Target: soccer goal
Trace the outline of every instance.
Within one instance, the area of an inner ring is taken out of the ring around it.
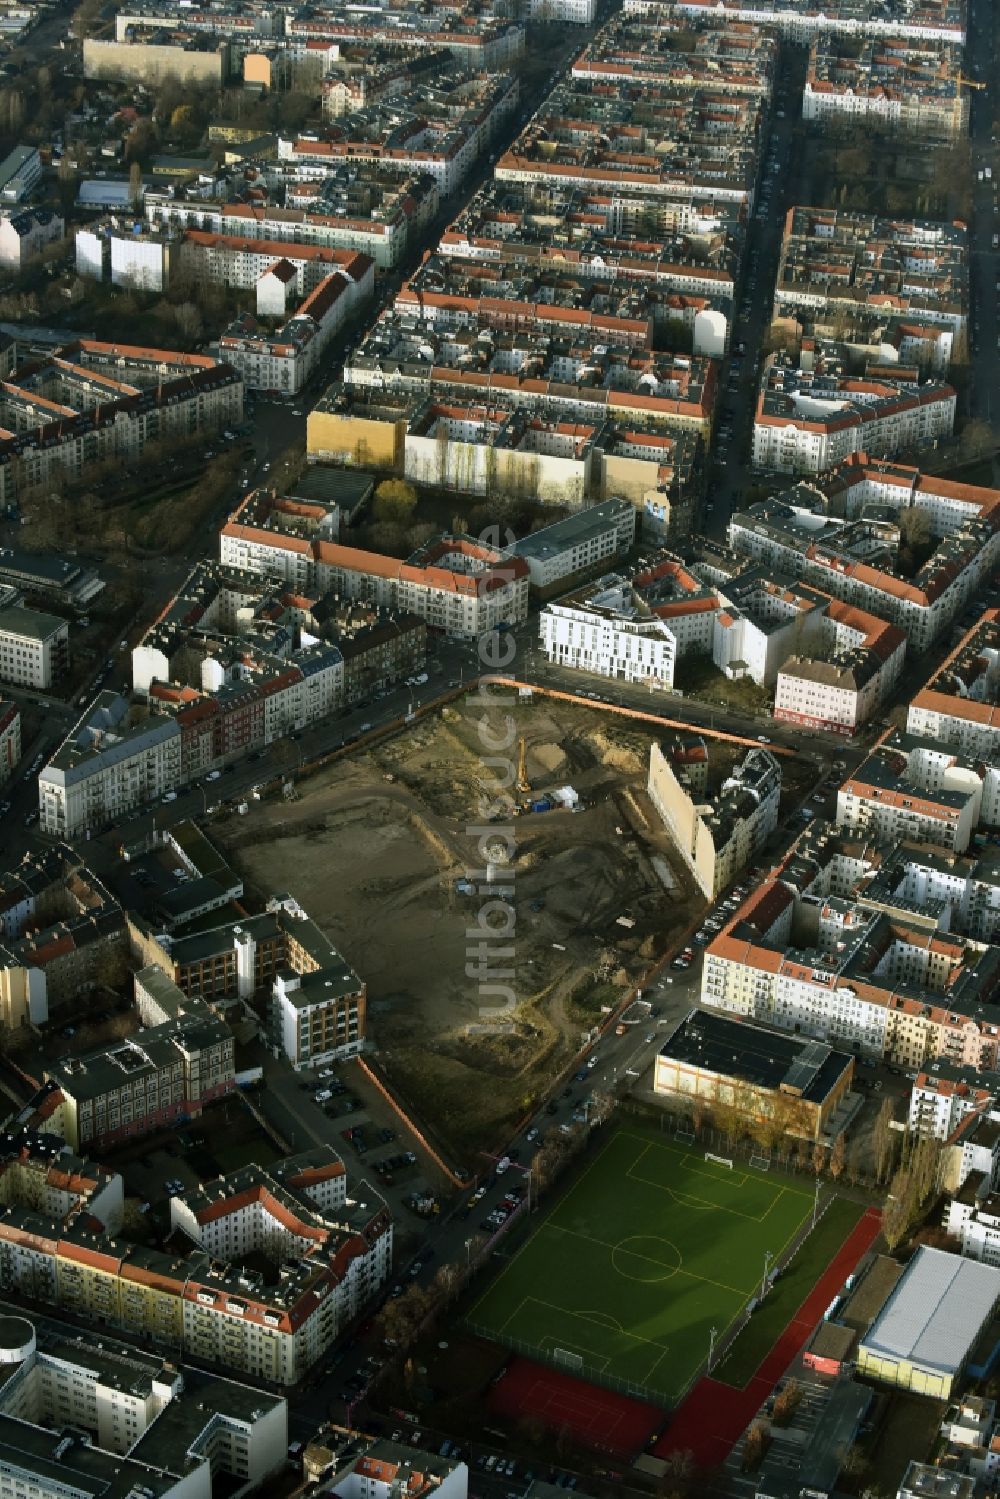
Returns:
[[[707,1151],[705,1157],[706,1161],[718,1164],[732,1170],[734,1166],[733,1160],[729,1158],[725,1158]]]
[[[675,1132],[675,1138],[680,1144],[685,1145],[693,1144],[695,1140],[694,1132],[688,1129],[678,1128]]]
[[[583,1369],[583,1356],[576,1352],[561,1348],[552,1348],[552,1360],[556,1364],[580,1373]]]
[[[749,1158],[749,1162],[750,1166],[762,1171],[768,1171],[770,1168],[771,1160],[770,1156],[763,1155],[752,1153]]]

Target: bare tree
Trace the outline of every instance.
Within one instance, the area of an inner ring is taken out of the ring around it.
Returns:
[[[896,1142],[895,1133],[892,1128],[893,1116],[893,1104],[890,1097],[884,1096],[875,1123],[872,1140],[876,1181],[881,1183],[886,1180],[891,1170],[896,1152]]]
[[[751,1472],[759,1468],[769,1444],[769,1431],[766,1423],[760,1420],[755,1420],[748,1429],[744,1441],[741,1467],[744,1472]]]
[[[846,1135],[842,1132],[836,1136],[830,1152],[829,1169],[831,1177],[836,1181],[841,1177],[846,1165]]]
[[[802,1390],[795,1378],[790,1378],[785,1384],[780,1392],[775,1398],[773,1409],[773,1421],[776,1426],[788,1426],[802,1399]]]
[[[918,1136],[912,1141],[907,1160],[907,1168],[913,1183],[913,1188],[916,1204],[922,1209],[937,1189],[941,1149],[940,1142],[930,1137]]]
[[[900,1169],[893,1174],[882,1215],[882,1232],[889,1249],[892,1253],[904,1237],[912,1222],[916,1207],[913,1179],[906,1170]]]

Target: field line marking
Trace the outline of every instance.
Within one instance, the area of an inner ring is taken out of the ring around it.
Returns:
[[[662,1361],[667,1355],[670,1350],[669,1345],[664,1347],[662,1351],[647,1371],[643,1382],[647,1386],[651,1386],[654,1373]]]
[[[690,1209],[700,1211],[715,1211],[729,1214],[750,1222],[762,1222],[765,1215],[746,1212],[739,1209],[722,1204],[708,1201],[692,1193],[635,1175],[630,1170],[628,1174],[630,1179],[656,1190],[668,1194],[673,1200]]]
[[[524,1242],[511,1258],[506,1263],[500,1273],[487,1288],[471,1309],[470,1315],[474,1320],[475,1314],[486,1299],[497,1290],[523,1253],[534,1244],[539,1235],[548,1227],[558,1227],[556,1215],[572,1198],[591,1172],[602,1160],[605,1155],[612,1147],[619,1135],[612,1135],[580,1176],[569,1192],[542,1220],[536,1229],[528,1235]]]
[[[530,1234],[497,1276],[471,1308],[470,1316],[474,1320],[475,1314],[486,1299],[499,1288],[507,1275],[511,1271],[522,1254],[533,1245],[538,1237],[546,1228],[559,1226],[557,1215],[570,1202],[589,1175],[601,1162],[620,1136],[616,1134],[611,1136],[583,1172],[565,1197],[546,1215],[536,1229]],[[628,1135],[627,1138],[639,1140],[637,1136]]]
[[[692,1154],[689,1149],[675,1145],[667,1138],[658,1138],[652,1141],[645,1141],[643,1136],[635,1134],[627,1128],[622,1128],[618,1134],[641,1143],[645,1143],[650,1147],[682,1158]],[[799,1196],[811,1203],[812,1193],[803,1190],[791,1182],[782,1181],[781,1189],[790,1195]],[[750,1180],[763,1182],[763,1176],[740,1173]]]
[[[513,1320],[520,1315],[526,1301],[531,1298],[523,1297],[517,1305],[510,1313],[501,1326],[498,1334],[502,1335]]]
[[[753,1293],[740,1288],[730,1286],[694,1271],[684,1268],[683,1259],[681,1264],[672,1273],[683,1275],[695,1281],[700,1281],[717,1287],[740,1297],[744,1298]],[[576,1230],[561,1227],[560,1232],[581,1239],[586,1242],[591,1243],[612,1251],[617,1250],[627,1240],[612,1244]],[[646,1260],[665,1269],[669,1268],[662,1262],[626,1249],[624,1253],[633,1254],[635,1258]],[[623,1273],[612,1264],[611,1268],[617,1276]],[[657,1284],[654,1282],[645,1282],[639,1281],[638,1284]],[[657,1235],[648,1236],[642,1235],[641,1237],[662,1237]],[[528,1299],[542,1300],[541,1298],[533,1297]],[[672,1242],[667,1240],[663,1239],[663,1243]],[[623,1280],[630,1277],[622,1276]]]
[[[676,1248],[672,1242],[659,1235],[636,1235],[628,1236],[623,1240],[612,1243],[574,1229],[560,1228],[560,1232],[583,1240],[609,1250],[613,1252],[628,1242],[629,1237],[646,1237],[659,1238],[665,1243],[671,1243],[671,1247]],[[625,1253],[634,1254],[635,1258],[644,1259],[662,1268],[668,1268],[664,1263],[649,1256],[642,1255],[626,1249]]]
[[[559,1227],[557,1216],[571,1201],[592,1171],[601,1163],[605,1155],[611,1150],[617,1139],[624,1137],[619,1134],[615,1134],[607,1142],[581,1174],[570,1190],[550,1212],[544,1222]],[[640,1137],[627,1136],[632,1140]]]
[[[599,1311],[595,1312],[588,1309],[580,1310],[557,1307],[543,1298],[530,1295],[523,1299],[527,1302],[534,1301],[559,1317],[583,1321],[598,1330],[607,1333],[613,1331],[604,1323],[594,1319],[607,1315]],[[619,1328],[616,1335],[631,1341],[667,1351],[662,1343],[634,1332]],[[607,1355],[607,1362],[611,1362],[611,1355]]]

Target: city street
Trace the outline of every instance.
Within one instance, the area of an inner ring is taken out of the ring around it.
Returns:
[[[771,322],[773,293],[787,208],[795,202],[809,202],[799,170],[796,126],[804,60],[785,49],[776,91],[778,106],[785,118],[772,115],[769,126],[769,149],[763,154],[756,209],[750,221],[737,298],[738,312],[731,339],[729,358],[720,376],[721,395],[714,421],[714,451],[702,528],[707,535],[724,540],[729,518],[742,501],[747,488],[756,481],[751,466],[753,416],[756,408],[760,361],[759,352]],[[727,425],[732,429],[728,438],[717,435]],[[746,348],[745,356],[738,353],[741,346]]]

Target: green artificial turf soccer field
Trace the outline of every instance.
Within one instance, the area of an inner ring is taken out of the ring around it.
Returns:
[[[744,1306],[760,1290],[766,1250],[778,1257],[811,1211],[814,1193],[736,1161],[733,1170],[706,1160],[704,1148],[680,1146],[636,1127],[619,1129],[474,1306],[469,1319],[477,1329],[524,1352],[551,1355],[556,1348],[583,1357],[582,1374],[624,1383],[667,1402],[679,1397],[708,1351],[710,1327],[721,1336]]]

